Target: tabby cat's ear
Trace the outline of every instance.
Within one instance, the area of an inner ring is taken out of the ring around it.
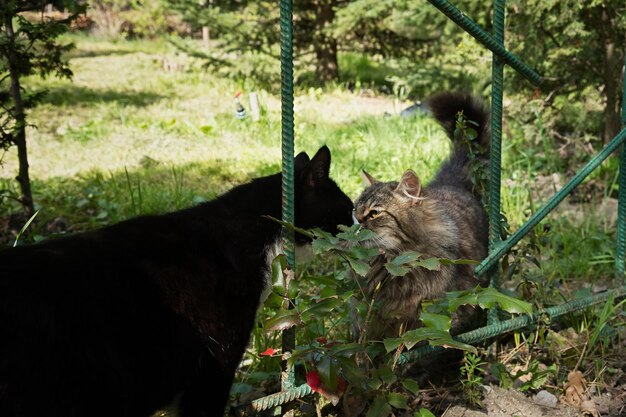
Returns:
[[[380,181],[377,180],[364,170],[361,170],[361,175],[363,180],[366,185],[366,186],[370,186]]]
[[[418,177],[413,170],[407,170],[403,175],[396,189],[399,192],[405,196],[413,200],[413,203],[417,203],[420,199],[421,187],[421,183]]]
[[[311,186],[315,186],[329,179],[329,173],[331,158],[330,149],[326,146],[322,146],[317,152],[311,160],[309,164],[306,182]]]
[[[301,152],[295,157],[294,164],[294,169],[297,173],[298,172],[302,171],[306,167],[310,160],[309,155],[305,152]]]

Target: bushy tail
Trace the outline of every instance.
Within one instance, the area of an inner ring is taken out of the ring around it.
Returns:
[[[456,92],[444,92],[432,96],[426,103],[431,114],[446,131],[453,144],[453,150],[449,160],[443,164],[434,181],[436,184],[463,185],[470,190],[480,193],[476,188],[476,178],[472,177],[481,174],[470,168],[470,161],[476,161],[483,170],[488,162],[489,146],[489,125],[490,113],[484,102],[479,98],[468,93]],[[462,112],[464,122],[459,126],[458,120],[460,112]]]

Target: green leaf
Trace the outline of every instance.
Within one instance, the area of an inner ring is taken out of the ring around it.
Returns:
[[[373,239],[376,235],[374,232],[368,229],[360,229],[357,234],[358,240],[360,242],[361,242]]]
[[[339,368],[337,363],[328,355],[324,355],[321,359],[316,365],[316,368],[320,376],[322,383],[326,387],[328,391],[335,391],[337,387],[338,382]]]
[[[384,384],[390,385],[394,383],[397,379],[397,377],[390,365],[386,364],[383,364],[373,372],[373,377],[378,377]]]
[[[343,224],[341,224],[337,226],[339,230],[340,231],[346,233],[355,233],[360,227],[360,225],[358,224],[353,224],[348,226]]]
[[[319,228],[316,228],[312,230],[312,232],[315,238],[322,239],[332,242],[334,244],[338,244],[339,240],[334,236],[330,233],[323,230]]]
[[[276,315],[269,319],[265,321],[265,329],[268,331],[284,330],[301,323],[300,318],[296,310],[280,310]]]
[[[372,405],[367,412],[366,417],[388,417],[392,410],[384,395],[379,393],[375,399]]]
[[[430,340],[430,345],[438,346],[442,346],[444,348],[451,348],[470,352],[477,353],[477,350],[474,346],[467,344],[461,342],[453,339],[446,340],[440,339]]]
[[[416,380],[410,379],[404,379],[403,381],[402,379],[402,384],[405,389],[415,395],[419,392],[419,385]]]
[[[270,308],[276,309],[280,309],[284,301],[284,297],[273,292],[271,292],[265,301],[264,306]]]
[[[323,287],[319,292],[319,296],[322,298],[334,297],[337,296],[337,288],[335,287]]]
[[[429,328],[418,328],[406,332],[402,337],[402,339],[407,347],[407,349],[410,349],[420,342],[428,340],[447,338],[452,339],[448,332],[443,331]]]
[[[349,256],[354,257],[352,258],[363,260],[369,262],[373,257],[379,254],[378,248],[371,248],[360,246],[356,246],[351,248],[349,252]]]
[[[448,301],[448,311],[451,313],[455,311],[462,305],[466,304],[475,306],[478,305],[478,295],[474,292],[467,293],[460,291],[462,292],[453,292],[446,294]]]
[[[389,262],[385,264],[385,267],[390,274],[396,276],[403,276],[410,271],[410,267],[395,265]]]
[[[366,375],[362,368],[357,365],[352,358],[342,357],[336,357],[341,366],[342,375],[352,384],[356,384],[360,386],[365,386],[369,379],[369,375]]]
[[[451,325],[451,317],[446,315],[436,314],[425,312],[420,312],[420,319],[426,327],[444,331],[449,332]]]
[[[334,345],[329,349],[337,356],[351,356],[363,350],[363,347],[358,343],[342,343],[340,344]]]
[[[337,238],[347,241],[354,242],[358,242],[359,240],[358,234],[360,229],[360,225],[354,224],[356,225],[353,225],[349,228],[337,233]]]
[[[448,331],[444,331],[430,328],[421,328],[407,331],[402,337],[407,349],[411,349],[420,342],[427,340],[431,346],[441,346],[445,348],[452,348],[474,352],[476,352],[476,348],[470,345],[454,340]]]
[[[313,240],[312,245],[314,253],[314,254],[318,255],[335,249],[337,245],[325,239],[318,238],[318,239]]]
[[[337,287],[337,281],[334,276],[330,275],[324,275],[322,276],[306,276],[306,280],[307,282],[328,287]]]
[[[395,408],[400,409],[406,410],[410,408],[409,407],[407,403],[408,399],[406,395],[401,393],[392,392],[388,394],[387,400],[390,405]]]
[[[291,366],[301,360],[307,360],[307,358],[314,357],[317,353],[316,349],[306,346],[298,347],[291,351],[291,355],[288,359],[288,364]]]
[[[519,388],[521,392],[531,389],[538,389],[544,385],[545,385],[547,381],[550,374],[557,374],[557,368],[555,364],[552,365],[544,370],[539,370],[539,361],[533,361],[528,371],[524,372],[527,374],[531,374],[531,378],[527,381],[522,384]],[[518,376],[516,374],[516,379]]]
[[[427,259],[419,260],[413,263],[414,266],[419,266],[432,271],[441,269],[441,264],[438,258],[429,258]]]
[[[383,384],[381,380],[377,378],[373,378],[369,377],[366,383],[367,388],[371,391],[378,391],[382,385]]]
[[[418,413],[414,413],[414,416],[417,417],[435,417],[435,415],[427,409],[421,408]]]
[[[505,389],[510,388],[513,384],[513,380],[511,376],[504,365],[499,362],[495,362],[497,363],[492,364],[491,369],[492,374],[498,379],[500,383],[500,387]]]
[[[313,318],[320,318],[326,315],[332,311],[338,306],[342,304],[341,300],[335,297],[322,299],[316,302],[310,307],[302,312],[302,320],[307,321]]]
[[[449,302],[448,311],[452,312],[458,309],[459,306],[466,304],[473,305],[477,305],[483,308],[488,309],[492,308],[498,305],[504,310],[510,313],[519,314],[533,314],[532,304],[504,294],[492,287],[486,288],[477,287],[469,292],[452,292],[447,294],[447,298]]]
[[[315,235],[313,231],[306,230],[293,225],[287,222],[280,220],[268,215],[263,215],[260,217],[264,217],[269,219],[277,223],[278,223],[287,229],[290,230],[300,233],[308,237],[313,238]]]
[[[510,313],[531,315],[533,311],[531,303],[512,297],[506,295],[491,287],[484,289],[478,293],[478,304],[483,308],[492,308],[498,303],[502,309]]]
[[[413,262],[419,259],[421,255],[420,254],[416,252],[410,251],[399,255],[389,262],[393,265],[399,266]]]
[[[300,284],[298,280],[292,279],[288,281],[288,290],[287,297],[291,299],[295,299],[298,296]]]
[[[406,252],[396,257],[385,264],[385,266],[389,273],[396,276],[404,276],[411,268],[422,267],[431,270],[440,270],[441,264],[437,258],[420,259],[421,255],[420,253],[410,251],[412,252]]]
[[[349,257],[345,258],[347,259],[351,267],[355,272],[356,273],[361,276],[365,276],[369,270],[370,269],[369,264],[360,260],[354,259],[353,259]]]
[[[272,261],[271,265],[272,281],[274,285],[274,289],[279,291],[282,295],[284,293],[285,280],[283,272],[287,267],[287,260],[285,254],[278,254]]]
[[[476,265],[480,263],[480,262],[475,260],[469,259],[459,258],[461,259],[455,259],[439,258],[438,261],[443,265]]]
[[[383,343],[387,353],[388,353],[395,350],[403,343],[403,339],[401,338],[384,338]]]
[[[344,225],[339,225],[338,228],[342,231],[336,235],[337,237],[343,240],[355,243],[364,241],[372,239],[376,234],[370,230],[362,228],[361,225],[356,224],[349,227],[347,227]]]

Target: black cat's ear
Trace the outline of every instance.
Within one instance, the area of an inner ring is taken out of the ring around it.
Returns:
[[[363,181],[366,186],[370,186],[374,184],[380,182],[377,180],[372,176],[364,170],[361,170],[361,174]]]
[[[308,185],[315,186],[329,179],[329,173],[331,158],[330,149],[326,146],[322,146],[310,161],[308,174],[306,180]]]
[[[305,169],[310,160],[309,155],[305,152],[301,152],[295,157],[294,164],[294,171],[299,172]]]
[[[397,187],[396,186],[396,191],[409,198],[414,201],[411,203],[415,204],[419,202],[422,198],[420,197],[421,191],[421,183],[418,177],[413,170],[407,170],[403,175]]]

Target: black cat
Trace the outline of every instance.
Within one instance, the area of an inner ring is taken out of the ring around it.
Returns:
[[[268,284],[271,248],[280,242],[281,226],[263,215],[281,218],[281,177],[280,173],[256,179],[233,189],[213,201],[169,214],[137,217],[102,229],[0,252],[0,417],[81,416],[135,417],[148,416],[162,408],[175,404],[178,416],[218,417],[224,414],[233,377],[250,337],[262,295]],[[295,158],[295,217],[297,226],[304,229],[320,227],[335,234],[337,224],[351,224],[352,202],[329,177],[330,151],[324,145],[310,161],[305,152]],[[306,243],[306,237],[297,235],[297,244]]]

